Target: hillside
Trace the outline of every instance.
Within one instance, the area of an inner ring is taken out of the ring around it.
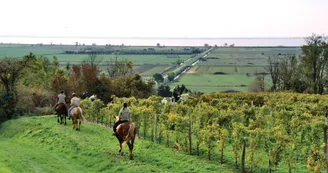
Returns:
[[[172,149],[138,138],[136,140],[134,152],[134,161],[128,160],[128,149],[126,145],[123,146],[124,157],[118,154],[119,145],[117,140],[111,134],[111,130],[95,124],[82,124],[81,131],[74,131],[71,127],[71,120],[66,126],[57,124],[55,116],[42,116],[40,117],[26,117],[8,121],[0,126],[0,172],[10,173],[19,172],[111,172],[216,172],[237,172],[226,166],[219,165],[214,161],[208,161],[203,159],[172,151]]]

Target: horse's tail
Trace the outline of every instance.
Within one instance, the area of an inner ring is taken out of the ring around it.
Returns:
[[[81,114],[80,113],[81,117],[81,121],[83,122],[86,122],[86,120],[84,116],[83,117],[83,112],[81,108],[79,106],[78,109],[79,109]]]
[[[131,124],[130,122],[129,129],[128,133],[125,139],[125,141],[128,141],[132,139],[130,138],[134,138],[135,132],[135,123],[132,122]]]

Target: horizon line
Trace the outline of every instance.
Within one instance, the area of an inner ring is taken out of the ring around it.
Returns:
[[[114,36],[47,36],[27,35],[0,35],[0,37],[13,38],[17,38],[21,37],[28,38],[67,38],[74,39],[72,38],[81,39],[303,39],[307,37],[134,37]]]

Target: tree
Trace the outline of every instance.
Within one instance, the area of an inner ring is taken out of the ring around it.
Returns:
[[[251,92],[264,92],[265,86],[264,80],[264,76],[260,76],[255,79],[254,80],[248,87],[248,91]]]
[[[97,98],[101,99],[105,104],[111,101],[111,95],[113,95],[112,86],[112,81],[103,74],[101,74],[98,79],[97,83],[95,87],[95,93],[97,94]]]
[[[90,94],[95,93],[95,88],[96,84],[98,81],[98,76],[100,72],[98,66],[91,65],[85,64],[83,64],[81,70],[82,74],[81,78],[82,77],[80,82],[82,83],[82,86],[78,86],[83,88],[83,90],[87,90]]]
[[[4,87],[4,92],[2,95],[1,99],[2,105],[4,112],[0,112],[0,121],[5,121],[3,120],[9,119],[13,116],[16,105],[18,100],[16,88],[18,81],[25,75],[24,70],[27,68],[31,67],[31,65],[35,62],[36,58],[34,54],[30,53],[31,54],[27,55],[23,58],[5,58],[1,60],[0,61],[0,77],[1,83]]]
[[[156,72],[153,76],[154,80],[158,83],[160,83],[164,81],[164,79],[162,75],[163,74],[157,73]]]
[[[293,90],[297,92],[303,92],[307,88],[304,81],[302,79],[302,71],[300,70],[298,61],[296,57],[294,56],[285,56],[281,61],[279,67],[279,88],[281,84],[281,89],[286,91],[287,90]]]
[[[324,79],[326,71],[326,67],[328,60],[328,45],[324,39],[324,37],[322,36],[317,35],[313,34],[311,37],[307,37],[306,39],[307,45],[302,46],[301,66],[302,66],[305,73],[304,73],[308,83],[311,87],[313,94],[318,94],[316,93],[322,94],[324,89],[325,81]]]
[[[203,52],[198,48],[193,48],[192,51],[193,54],[197,54]]]
[[[107,64],[107,71],[109,75],[112,79],[120,77],[125,76],[130,73],[131,74],[133,69],[133,65],[132,62],[126,59],[123,61],[118,61],[116,56],[116,59],[114,63],[115,64]]]
[[[168,85],[164,84],[163,84],[159,86],[157,91],[157,95],[159,96],[166,97],[170,97],[172,94],[170,90],[170,87]]]
[[[70,69],[70,64],[71,63],[67,62],[66,67],[65,67],[68,72]]]
[[[158,46],[156,47],[160,47],[160,43],[155,44]]]
[[[168,77],[167,77],[170,82],[172,82],[174,80],[175,76],[174,72],[172,72],[168,74]]]
[[[52,63],[47,57],[39,56],[33,64],[31,64],[31,68],[26,69],[25,72],[25,73],[29,73],[29,75],[25,75],[24,78],[24,85],[29,87],[37,85],[41,86],[44,88],[49,89],[49,84],[51,79],[55,74],[58,69],[60,69],[58,60],[54,55]]]
[[[182,61],[184,60],[179,59],[177,59],[176,64],[179,65],[184,62]]]
[[[91,66],[94,67],[99,65],[103,59],[102,58],[98,58],[96,52],[92,52],[94,51],[90,52],[88,55],[88,58],[82,62],[82,64],[86,64]]]
[[[76,93],[81,92],[85,90],[80,86],[82,86],[81,77],[82,75],[81,70],[81,66],[77,65],[73,65],[72,68],[72,70],[69,76],[69,80],[68,84],[69,90],[73,92],[78,92]]]
[[[55,75],[51,78],[51,81],[50,85],[52,86],[50,86],[53,91],[58,94],[61,90],[66,90],[66,94],[68,91],[67,92],[68,88],[68,80],[65,76],[65,72],[62,70],[58,70]]]
[[[267,68],[266,66],[266,69],[270,74],[272,81],[272,91],[276,91],[279,86],[278,87],[279,83],[279,65],[278,56],[274,56],[272,57],[268,57],[268,64],[269,64]]]

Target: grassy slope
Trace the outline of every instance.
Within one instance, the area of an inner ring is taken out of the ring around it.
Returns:
[[[132,161],[128,160],[128,149],[125,144],[123,149],[125,156],[118,155],[118,142],[111,134],[109,130],[100,126],[93,124],[82,124],[81,131],[72,131],[70,120],[66,126],[57,124],[55,116],[44,116],[42,117],[26,117],[8,121],[1,125],[0,130],[0,172],[99,172],[196,172],[235,172],[226,166],[219,166],[217,162],[209,161],[197,157],[175,152],[168,148],[148,141],[137,138],[134,152],[135,160]]]

